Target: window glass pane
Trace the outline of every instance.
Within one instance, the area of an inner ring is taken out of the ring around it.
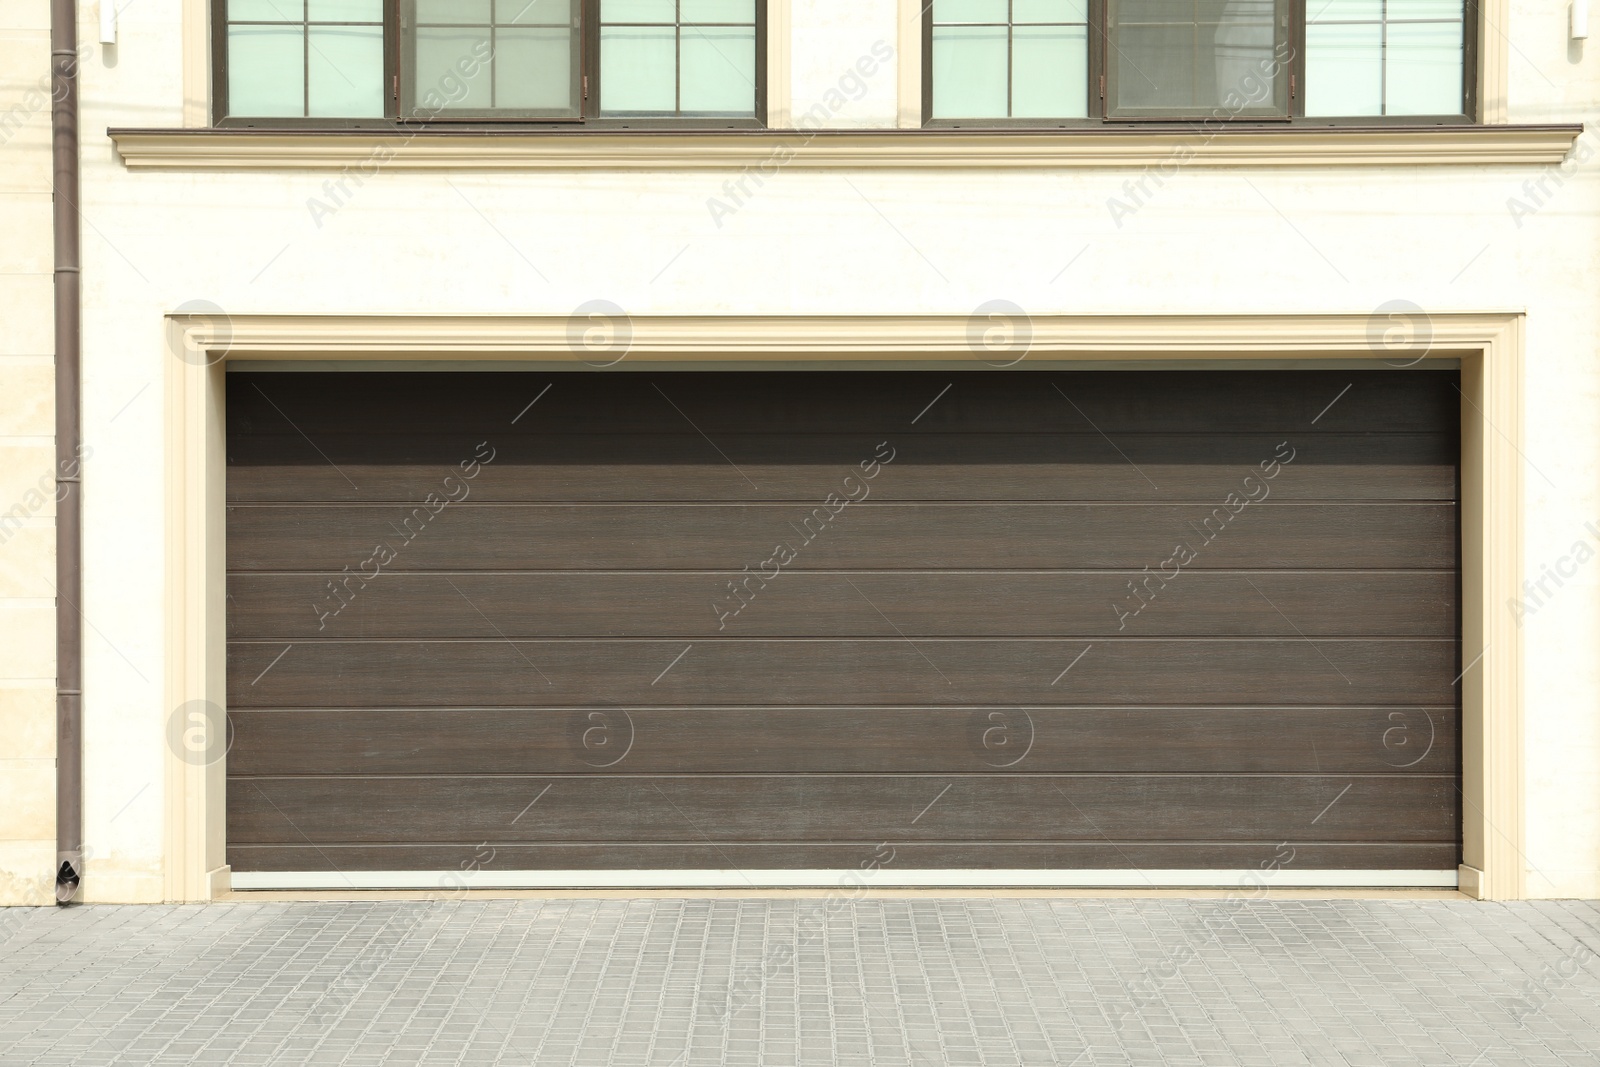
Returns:
[[[603,27],[601,39],[601,108],[607,112],[672,112],[676,110],[676,29],[669,27]]]
[[[227,11],[229,21],[274,21],[299,23],[303,21],[305,0],[229,0]]]
[[[1008,35],[1006,27],[944,27],[934,26],[932,46],[932,112],[935,117],[963,118],[1007,116]]]
[[[681,111],[694,113],[753,114],[755,106],[755,28],[720,27],[702,28],[685,26],[681,32]]]
[[[502,108],[552,110],[568,111],[573,105],[572,52],[571,31],[564,27],[502,28],[497,31],[493,73],[495,88],[494,106]]]
[[[1464,13],[1462,0],[1387,0],[1387,17],[1389,21],[1425,20],[1434,21],[1462,21]]]
[[[381,24],[383,17],[383,0],[309,0],[308,14],[311,22],[364,22]]]
[[[1278,110],[1272,69],[1279,36],[1286,32],[1275,13],[1275,0],[1111,0],[1112,68],[1116,81],[1112,109],[1156,114],[1211,113],[1219,109],[1231,114]]]
[[[1083,117],[1087,115],[1087,27],[1066,27],[1018,26],[1013,32],[1012,115],[1016,117]]]
[[[1464,0],[1310,0],[1318,6],[1311,11],[1307,37],[1307,114],[1347,116],[1380,115],[1459,115],[1464,108],[1462,26]],[[1334,25],[1335,18],[1349,24]]]
[[[499,0],[497,17],[501,24],[514,25],[532,25],[571,26],[573,19],[572,4],[575,0]]]
[[[753,25],[755,21],[755,0],[681,0],[681,21],[685,23],[736,23]]]
[[[1307,24],[1315,24],[1321,22],[1381,21],[1384,0],[1307,0]]]
[[[1306,94],[1306,115],[1311,116],[1364,116],[1382,114],[1382,25],[1374,23],[1363,25],[1312,25],[1307,27]]]
[[[601,11],[601,22],[636,23],[673,23],[676,17],[675,0],[603,0]]]
[[[565,116],[577,114],[579,106],[574,65],[577,28],[572,25],[575,0],[416,0],[420,25],[408,34],[408,49],[414,70],[413,100],[417,113],[500,111]]]
[[[933,118],[1070,118],[1087,116],[1087,0],[933,0],[931,85]]]
[[[491,0],[416,0],[416,20],[419,25],[456,24],[487,25],[491,20]]]
[[[304,40],[300,25],[282,27],[234,26],[228,29],[228,107],[230,115],[242,117],[301,117],[304,113]]]
[[[1088,0],[1013,0],[1012,18],[1014,23],[1087,23]]]
[[[312,26],[309,37],[309,115],[319,117],[381,117],[384,111],[383,88],[383,32],[381,26]]]
[[[419,108],[428,111],[459,109],[486,109],[492,107],[492,83],[488,65],[481,57],[491,54],[487,29],[418,28],[416,32],[414,94]]]
[[[1115,68],[1118,99],[1114,102],[1121,107],[1172,110],[1193,106],[1196,96],[1197,13],[1189,3],[1173,0],[1112,0],[1113,43],[1109,62]],[[1208,37],[1214,34],[1214,25],[1206,27]]]
[[[932,17],[935,24],[947,22],[971,22],[1006,23],[1008,19],[1008,0],[933,0]]]
[[[1387,29],[1385,113],[1391,115],[1456,115],[1463,110],[1463,57],[1461,23],[1390,23]]]
[[[1214,41],[1215,96],[1210,99],[1230,110],[1246,107],[1271,107],[1274,102],[1274,78],[1270,76],[1277,33],[1274,3],[1270,0],[1224,0],[1220,7]]]

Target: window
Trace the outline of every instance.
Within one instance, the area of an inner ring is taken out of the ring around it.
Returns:
[[[1206,120],[1302,121],[1383,120],[1466,122],[1471,115],[1476,13],[1469,0],[932,0],[924,24],[924,114],[932,125],[1071,125],[1075,123]]]
[[[1128,118],[1206,117],[1219,109],[1238,116],[1267,117],[1287,114],[1288,92],[1289,20],[1287,0],[1107,0],[1106,116]]]
[[[571,122],[760,126],[764,115],[764,0],[213,0],[216,118],[227,124],[360,124],[369,120]]]
[[[1087,117],[1088,113],[1088,0],[938,0],[931,9],[932,114],[937,117],[991,116],[1013,118]]]
[[[599,31],[600,105],[602,114],[673,116],[717,115],[753,113],[756,105],[757,33],[755,3],[751,0],[602,0]]]
[[[382,115],[384,106],[382,78],[384,53],[383,0],[226,0],[224,40],[229,60],[226,83],[227,100],[239,113],[265,117],[334,117]]]
[[[405,114],[456,117],[521,117],[564,118],[578,116],[581,99],[580,19],[574,17],[570,0],[402,0],[402,68],[412,72],[407,85]]]
[[[1461,109],[1464,80],[1464,9],[1460,0],[1309,0],[1312,10],[1307,19],[1307,115],[1364,115],[1451,114]]]

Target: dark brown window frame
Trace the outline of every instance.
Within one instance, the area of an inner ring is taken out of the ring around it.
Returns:
[[[454,109],[452,114],[426,113],[431,110],[419,101],[419,97],[435,90],[438,86],[423,86],[414,78],[402,77],[392,84],[398,95],[398,115],[406,122],[458,122],[467,121],[484,123],[527,122],[581,122],[584,102],[582,92],[585,73],[582,20],[587,13],[580,4],[580,25],[571,46],[572,68],[570,90],[578,105],[577,114],[561,114],[549,109],[502,109],[494,108],[474,110]],[[398,67],[402,73],[414,65],[414,51],[419,27],[415,19],[416,0],[399,0],[400,22],[395,26],[386,25],[386,31],[394,30]],[[493,23],[490,28],[491,38],[501,24]],[[495,3],[490,10],[495,11],[499,5]],[[494,92],[492,74],[490,92]],[[507,4],[513,0],[500,0]]]
[[[578,82],[580,90],[580,115],[565,117],[522,113],[418,114],[415,105],[416,86],[407,80],[401,19],[410,0],[383,0],[385,115],[356,118],[272,117],[232,116],[228,112],[227,0],[210,0],[212,125],[219,128],[311,129],[486,128],[566,129],[589,127],[604,129],[765,129],[767,116],[768,17],[766,0],[755,0],[755,107],[753,116],[720,116],[600,115],[600,0],[575,0],[581,11]]]
[[[214,125],[276,126],[289,128],[302,127],[337,127],[370,128],[392,126],[393,101],[389,93],[384,91],[386,118],[373,117],[346,120],[305,117],[248,118],[236,120],[228,118],[228,37],[227,0],[211,0],[209,13],[210,23],[212,114]],[[384,32],[384,87],[391,85],[395,76],[397,57],[390,28],[397,16],[400,0],[383,0],[382,13]],[[309,62],[301,75],[309,80]]]
[[[1005,27],[1008,37],[1008,51],[1006,96],[1008,111],[1015,107],[1015,65],[1016,30],[1018,26],[1030,27],[1041,26],[1078,26],[1078,23],[1059,22],[1051,23],[1016,23],[1015,18],[1015,0],[1007,0],[1007,19],[1005,23],[986,22],[952,23],[946,25],[982,26],[996,28]],[[932,64],[932,45],[934,26],[932,17],[933,1],[928,0],[921,13],[923,44],[923,114],[931,117],[933,93]],[[1098,36],[1094,18],[1096,9],[1093,4],[1087,4],[1087,18],[1084,24],[1087,38],[1092,41]],[[1002,121],[1029,124],[1052,121],[1036,117],[1007,118]],[[1092,69],[1089,73],[1090,85],[1096,80]]]
[[[1293,114],[1293,60],[1304,53],[1297,43],[1300,36],[1297,27],[1304,5],[1320,0],[1272,0],[1274,21],[1283,16],[1287,24],[1285,34],[1291,52],[1289,64],[1285,64],[1274,82],[1272,102],[1266,107],[1242,108],[1229,118],[1245,121],[1268,122],[1286,122]],[[1110,60],[1111,34],[1102,28],[1101,36],[1102,77],[1099,87],[1102,113],[1106,121],[1146,123],[1150,122],[1201,121],[1215,117],[1216,109],[1194,108],[1162,113],[1156,108],[1144,114],[1137,110],[1114,111],[1118,85],[1117,65]],[[1089,0],[1101,13],[1103,28],[1108,7],[1107,0]]]
[[[1108,115],[1107,58],[1109,39],[1106,29],[1107,0],[1089,0],[1088,116],[1053,118],[933,118],[933,32],[932,3],[924,8],[920,18],[921,66],[921,110],[924,129],[1082,129],[1086,128],[1212,125],[1219,122],[1236,125],[1340,127],[1471,125],[1479,123],[1478,78],[1478,53],[1485,28],[1477,0],[1464,0],[1463,51],[1463,112],[1451,115],[1307,116],[1305,112],[1306,3],[1310,0],[1290,0],[1290,30],[1292,56],[1286,68],[1290,78],[1286,113],[1272,116],[1253,114],[1176,115],[1168,117]]]

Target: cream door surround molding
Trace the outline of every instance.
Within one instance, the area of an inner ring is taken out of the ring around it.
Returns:
[[[986,169],[1100,167],[1157,167],[1167,174],[1185,166],[1263,167],[1560,164],[1584,129],[1579,123],[1561,125],[1384,127],[1114,128],[1036,130],[829,130],[673,131],[293,130],[258,128],[184,129],[112,129],[107,132],[128,169],[354,169],[367,176],[383,170],[604,170],[881,169]]]
[[[166,896],[173,901],[207,901],[225,889],[225,570],[224,566],[225,368],[230,360],[372,362],[539,362],[588,369],[566,316],[397,316],[173,315],[166,319],[166,703],[173,720],[210,733],[166,749]],[[1463,886],[1483,898],[1512,899],[1525,895],[1522,667],[1521,635],[1508,605],[1521,590],[1523,316],[1507,313],[1434,313],[1430,356],[1459,360],[1461,383],[1462,689]],[[898,364],[909,368],[989,369],[973,348],[968,316],[666,316],[632,318],[626,361],[690,367],[764,362],[785,367]],[[1371,315],[1041,316],[1031,320],[1032,342],[1017,372],[1036,364],[1168,368],[1352,361],[1372,366]],[[181,719],[180,711],[208,707],[212,713]]]

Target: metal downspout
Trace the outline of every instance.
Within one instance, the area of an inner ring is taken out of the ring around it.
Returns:
[[[53,186],[56,492],[56,618],[57,622],[56,809],[57,863],[55,886],[57,903],[64,906],[76,899],[83,875],[82,840],[82,587],[80,445],[81,298],[80,277],[78,74],[76,7],[74,0],[51,0],[52,132],[52,182]]]

